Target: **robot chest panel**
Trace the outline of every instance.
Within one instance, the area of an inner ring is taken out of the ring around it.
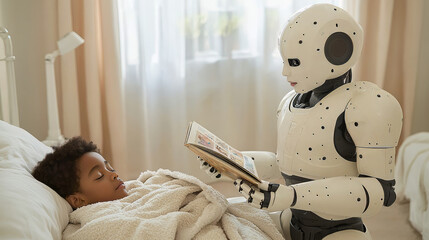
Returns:
[[[357,168],[355,163],[346,160],[339,155],[334,144],[334,136],[335,126],[338,118],[343,112],[348,100],[346,96],[330,96],[328,95],[312,108],[304,109],[293,108],[291,104],[293,97],[285,105],[279,117],[278,127],[277,158],[280,170],[289,175],[293,175],[313,179],[343,175],[352,176],[357,176]]]

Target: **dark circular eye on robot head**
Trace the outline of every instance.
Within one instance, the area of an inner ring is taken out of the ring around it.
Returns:
[[[290,66],[295,67],[300,65],[300,60],[296,58],[289,58],[288,61]]]
[[[346,33],[342,32],[336,32],[332,34],[331,34],[326,41],[324,48],[325,55],[328,61],[332,64],[337,65],[341,65],[345,63],[351,58],[353,51],[353,43],[351,39]]]

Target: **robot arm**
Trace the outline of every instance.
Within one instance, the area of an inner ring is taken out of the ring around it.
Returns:
[[[378,181],[374,178],[352,177],[343,177],[335,177],[317,180],[289,186],[264,182],[258,186],[258,189],[252,187],[241,180],[236,180],[234,183],[239,191],[247,198],[249,203],[259,208],[264,208],[270,211],[279,211],[290,207],[297,209],[311,211],[317,213],[323,217],[334,220],[346,217],[357,217],[376,214],[383,205],[384,194],[383,189]]]
[[[351,99],[347,106],[345,119],[348,131],[353,139],[356,146],[356,156],[359,175],[376,178],[383,189],[384,195],[384,205],[388,206],[392,205],[396,198],[393,186],[395,185],[394,175],[395,161],[395,147],[397,146],[402,127],[402,121],[403,117],[401,107],[397,100],[389,93],[379,88],[374,84],[365,82],[368,88],[366,91]],[[374,119],[375,121],[369,123],[368,119]]]
[[[254,161],[257,173],[260,178],[266,180],[272,180],[282,178],[281,174],[276,161],[276,157],[275,153],[263,151],[243,151],[242,153],[252,158]]]
[[[272,152],[260,151],[243,151],[242,153],[247,156],[251,157],[254,161],[256,169],[258,175],[261,179],[270,180],[277,180],[282,178],[280,171],[277,165],[276,159],[276,155]],[[213,180],[218,181],[232,181],[234,180],[222,174],[216,169],[203,160],[199,156],[198,158],[200,161],[200,168],[206,172]]]

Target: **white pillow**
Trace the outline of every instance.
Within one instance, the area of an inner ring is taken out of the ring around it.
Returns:
[[[0,120],[0,239],[61,239],[62,233],[68,222],[68,215],[72,210],[71,206],[61,197],[51,189],[45,185],[34,179],[31,173],[37,162],[42,160],[52,149],[39,141],[23,129],[13,126]]]

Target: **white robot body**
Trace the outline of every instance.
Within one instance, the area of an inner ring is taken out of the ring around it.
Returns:
[[[297,94],[287,94],[279,107],[278,126],[277,157],[278,165],[282,173],[314,180],[338,176],[357,176],[361,174],[369,176],[379,177],[388,180],[393,179],[394,153],[402,126],[402,112],[399,104],[395,98],[385,91],[379,88],[375,84],[368,82],[352,82],[344,85],[334,90],[313,107],[304,109],[292,107]],[[337,151],[334,141],[334,133],[338,118],[344,113],[346,127],[356,146],[356,157],[354,161],[344,159]],[[367,121],[375,117],[377,121]]]
[[[249,203],[256,207],[281,212],[275,221],[284,232],[285,238],[300,239],[371,239],[360,217],[376,214],[384,206],[390,206],[395,201],[394,184],[395,147],[398,143],[402,127],[402,110],[397,100],[390,94],[372,83],[363,81],[351,82],[351,69],[359,57],[363,43],[363,31],[359,24],[346,12],[340,8],[329,4],[315,4],[293,15],[279,37],[278,43],[283,62],[283,74],[294,89],[283,98],[277,111],[277,153],[257,152],[247,152],[254,157],[257,171],[264,179],[283,175],[286,185],[264,181],[257,186],[252,186],[238,178],[234,183]]]
[[[287,95],[278,117],[277,155],[278,163],[280,170],[288,175],[300,176],[309,179],[317,179],[338,176],[358,176],[356,164],[345,160],[339,155],[335,149],[333,138],[335,124],[338,117],[344,111],[347,104],[351,97],[351,91],[336,91],[336,90],[327,96],[317,105],[309,109],[293,108],[292,103],[297,94]]]
[[[327,220],[335,220],[372,215],[378,212],[383,206],[385,195],[382,187],[377,179],[392,180],[393,174],[395,150],[402,126],[402,113],[400,105],[394,97],[371,82],[352,82],[339,87],[327,95],[313,107],[300,109],[293,106],[294,99],[299,96],[295,91],[288,93],[281,102],[278,109],[278,144],[276,160],[280,171],[285,175],[310,180],[317,180],[291,185],[297,195],[295,201],[290,194],[279,194],[288,190],[280,188],[274,203],[267,210],[274,211],[284,209],[290,206],[295,209],[310,211]],[[356,156],[352,159],[345,159],[339,153],[335,145],[334,136],[341,115],[348,131],[356,146]],[[276,169],[271,167],[274,156],[266,153],[260,154],[253,153],[259,171],[264,172],[264,176],[277,176]],[[368,123],[369,116],[376,116],[377,124]],[[361,174],[371,178],[360,178]]]

